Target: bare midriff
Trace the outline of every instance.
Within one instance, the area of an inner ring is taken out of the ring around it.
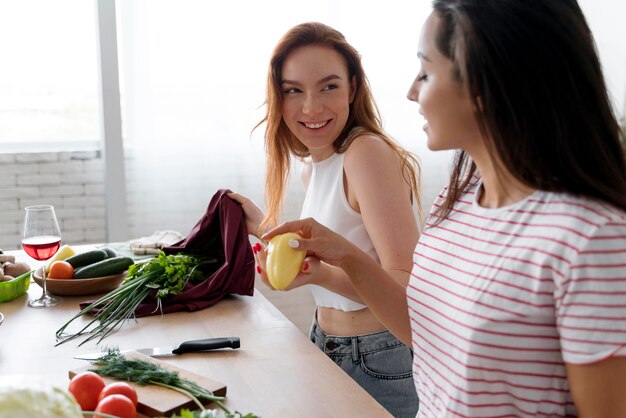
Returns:
[[[385,326],[380,322],[369,308],[365,308],[361,310],[353,311],[343,311],[332,308],[324,307],[317,307],[317,317],[318,325],[325,334],[339,336],[348,336],[368,334],[380,331],[385,330]]]

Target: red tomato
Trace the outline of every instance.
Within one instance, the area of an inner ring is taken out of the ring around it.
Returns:
[[[51,279],[72,279],[74,275],[74,270],[73,266],[69,263],[65,261],[60,260],[52,263],[47,277]]]
[[[138,396],[135,388],[131,385],[125,382],[116,382],[108,385],[101,391],[99,396],[99,400],[101,400],[105,397],[114,394],[119,394],[125,396],[131,400],[136,407],[138,404]]]
[[[95,410],[94,418],[101,418],[97,413],[99,412],[115,416],[121,418],[137,418],[137,411],[135,406],[131,400],[123,395],[117,394],[113,394],[105,397],[99,402]]]
[[[93,411],[98,404],[100,393],[105,386],[105,382],[103,378],[94,372],[88,371],[74,376],[70,382],[68,390],[75,398],[83,411]]]

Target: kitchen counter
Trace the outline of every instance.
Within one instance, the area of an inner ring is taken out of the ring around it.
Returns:
[[[105,347],[118,346],[121,350],[146,347],[176,345],[185,340],[232,336],[241,338],[241,349],[188,354],[173,358],[162,359],[178,367],[227,384],[227,407],[242,412],[253,412],[264,418],[315,417],[384,417],[390,416],[377,402],[318,349],[257,290],[253,297],[230,296],[210,308],[192,313],[177,313],[140,318],[125,324],[119,331],[103,340],[99,347],[92,341],[78,347],[82,339],[74,340],[55,347],[55,331],[78,312],[80,301],[94,299],[94,296],[65,297],[62,304],[50,308],[38,309],[27,307],[29,298],[39,297],[43,289],[33,282],[27,294],[10,302],[0,303],[0,311],[6,316],[0,327],[0,375],[15,374],[41,376],[46,380],[65,388],[69,382],[68,371],[86,365],[84,361],[73,359],[76,354],[98,351]],[[11,252],[34,268],[36,264],[21,251]],[[74,322],[72,329],[87,323],[86,318]]]

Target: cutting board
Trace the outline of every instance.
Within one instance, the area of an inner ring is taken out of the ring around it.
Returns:
[[[189,398],[179,392],[169,389],[154,385],[142,386],[128,381],[136,389],[139,403],[137,409],[137,411],[149,417],[169,416],[179,411],[184,408],[194,409],[198,409],[197,405]],[[124,353],[125,357],[148,361],[155,363],[167,370],[178,372],[180,376],[194,382],[200,386],[213,392],[216,396],[226,396],[226,385],[220,382],[207,378],[177,367],[170,364],[165,361],[159,360],[137,352],[132,351]],[[69,374],[70,379],[76,374],[95,368],[93,364],[87,364],[86,366],[70,371]],[[107,384],[114,382],[115,379],[104,377]],[[204,399],[199,400],[205,405],[208,405],[211,401]]]

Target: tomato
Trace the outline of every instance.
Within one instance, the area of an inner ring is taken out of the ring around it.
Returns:
[[[115,382],[108,385],[101,391],[99,396],[99,400],[101,400],[105,397],[114,394],[119,394],[125,396],[131,400],[136,407],[138,404],[138,396],[135,388],[131,385],[125,382]]]
[[[99,402],[95,410],[94,418],[98,418],[100,417],[97,413],[99,412],[115,416],[121,418],[137,418],[137,411],[135,406],[131,400],[123,395],[117,394],[113,394],[105,397]]]
[[[51,266],[47,277],[51,279],[72,279],[74,275],[74,269],[72,265],[68,262],[59,260],[54,262]]]
[[[93,411],[98,404],[100,393],[106,384],[103,378],[94,372],[88,371],[75,375],[70,382],[68,390],[75,398],[83,411]]]

